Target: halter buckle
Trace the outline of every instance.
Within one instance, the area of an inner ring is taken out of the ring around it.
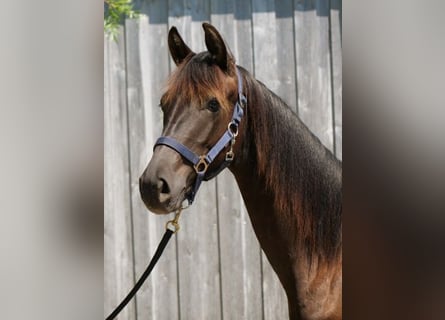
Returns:
[[[234,157],[234,152],[231,150],[227,152],[225,157],[225,161],[229,162],[233,161]]]
[[[208,163],[205,156],[201,155],[199,158],[199,160],[194,166],[194,170],[195,168],[196,173],[204,173],[207,171],[208,167]]]

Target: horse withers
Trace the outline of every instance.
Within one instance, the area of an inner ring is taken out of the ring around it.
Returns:
[[[164,116],[163,136],[156,145],[152,158],[140,179],[140,194],[149,211],[160,214],[166,214],[180,209],[185,199],[193,201],[201,181],[211,178],[227,165],[233,174],[239,186],[255,232],[261,246],[284,288],[288,299],[290,319],[342,319],[342,238],[341,234],[342,190],[342,174],[341,163],[309,130],[283,101],[242,67],[238,66],[218,31],[211,24],[203,23],[207,52],[195,53],[186,45],[175,27],[171,28],[168,37],[170,53],[177,67],[169,79],[160,103]]]

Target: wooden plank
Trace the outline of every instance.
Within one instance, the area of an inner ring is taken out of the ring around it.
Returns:
[[[237,19],[235,22],[235,26],[236,30],[234,43],[235,42],[233,49],[237,60],[238,65],[240,65],[253,74],[254,73],[253,62],[253,50],[252,27],[251,22],[252,10],[250,1],[235,1],[235,16],[244,17],[249,17],[249,19]]]
[[[264,83],[270,89],[275,92],[279,91],[281,84],[280,80],[276,72],[278,68],[277,39],[277,23],[275,15],[275,5],[273,0],[254,0],[252,3],[252,9],[253,13],[252,18],[254,45],[254,62],[255,77]],[[287,299],[283,288],[265,255],[262,253],[263,299],[264,319],[288,319],[288,310]]]
[[[181,230],[178,235],[179,288],[180,298],[180,314],[182,319],[221,319],[221,312],[220,277],[218,251],[218,235],[216,201],[216,182],[212,180],[203,184],[192,207],[184,213],[181,222]],[[183,8],[185,15],[191,17],[191,21],[186,19],[178,22],[182,22],[178,29],[185,41],[193,51],[198,52],[205,50],[204,35],[201,22],[210,20],[210,11],[209,0],[192,0],[186,2]],[[173,23],[173,19],[169,19],[169,23]]]
[[[295,0],[294,5],[295,42],[297,63],[298,99],[299,116],[312,132],[316,134],[324,145],[331,150],[333,149],[333,126],[331,82],[329,30],[329,3],[325,0]]]
[[[276,71],[278,67],[278,62],[277,49],[275,46],[277,42],[277,25],[275,15],[274,0],[253,0],[252,7],[253,45],[255,77],[262,82],[267,85],[270,90],[277,92],[280,85],[278,78],[276,76]]]
[[[127,120],[125,82],[126,84],[125,63],[125,50],[123,32],[121,27],[117,42],[105,39],[104,61],[105,65],[104,72],[104,184],[104,312],[107,316],[126,295],[133,285],[134,281],[133,268],[132,233],[130,202],[129,194]],[[122,318],[129,319],[136,319],[135,304],[133,300],[122,313]]]
[[[261,252],[236,182],[230,171],[226,170],[217,177],[218,219],[220,240],[221,287],[222,293],[223,319],[262,319]],[[211,22],[220,32],[237,60],[240,55],[238,44],[246,44],[246,52],[242,52],[243,60],[250,68],[252,64],[252,56],[251,41],[247,41],[251,36],[250,19],[248,25],[238,28],[234,20],[233,13],[235,9],[235,1],[217,1],[213,0],[210,7],[216,12],[232,12],[228,14],[212,14]],[[247,39],[243,36],[248,35]],[[250,6],[248,9],[250,14]]]
[[[293,0],[275,0],[276,28],[276,43],[274,44],[277,54],[277,61],[276,78],[278,79],[279,85],[275,93],[287,103],[291,107],[294,112],[297,112],[297,93],[295,57],[294,42],[294,30],[293,15],[289,13],[293,12]]]
[[[334,122],[334,131],[335,153],[338,159],[342,159],[342,54],[341,31],[341,10],[342,2],[339,0],[332,0],[331,3],[330,17],[332,61],[332,82]]]
[[[162,122],[162,117],[158,106],[161,94],[161,88],[165,81],[168,74],[167,31],[165,24],[159,24],[151,23],[150,18],[144,15],[138,20],[127,20],[127,37],[128,99],[130,126],[130,163],[132,202],[134,227],[135,274],[139,277],[146,267],[164,232],[164,226],[169,217],[156,216],[147,210],[140,197],[138,185],[138,180],[152,155],[152,148],[156,139],[160,134]],[[137,311],[138,319],[179,319],[177,283],[176,253],[175,242],[171,241],[149,279],[137,296]],[[149,8],[143,8],[148,11],[153,10],[160,15],[164,12],[166,21],[167,10],[162,8],[165,2],[157,1],[149,3]]]

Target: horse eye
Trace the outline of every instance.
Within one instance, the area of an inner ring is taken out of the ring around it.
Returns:
[[[217,112],[219,109],[219,105],[218,101],[214,98],[210,100],[207,105],[207,109],[211,111],[212,112]]]

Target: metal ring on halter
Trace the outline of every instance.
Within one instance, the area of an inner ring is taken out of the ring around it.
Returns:
[[[233,137],[237,137],[238,133],[238,124],[233,121],[231,121],[228,125],[228,127],[227,127],[229,131],[233,136]]]
[[[207,171],[208,167],[208,162],[206,160],[205,156],[200,155],[199,160],[194,166],[194,170],[195,168],[196,173],[205,173]]]
[[[245,107],[247,104],[247,99],[241,92],[239,95],[239,100],[241,108],[245,108]]]

